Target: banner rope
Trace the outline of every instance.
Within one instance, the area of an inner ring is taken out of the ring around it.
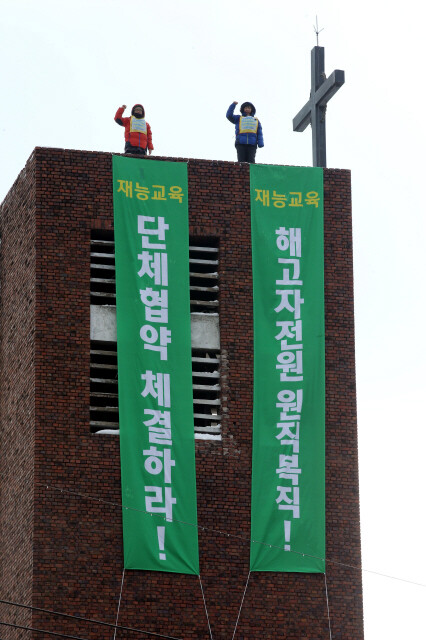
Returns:
[[[117,611],[115,626],[113,640],[117,639],[116,638],[116,636],[118,621],[120,608],[122,595],[123,585],[124,582],[125,568],[123,568],[121,584],[119,600],[118,604]]]
[[[99,625],[107,627],[114,628],[115,625],[100,620],[92,619],[61,612],[23,604],[17,602],[0,599],[0,603],[3,604],[29,610],[47,614],[71,619]],[[138,628],[134,628],[125,626],[117,626],[117,629],[124,631],[133,633],[144,634],[160,638],[164,638],[167,640],[183,640],[180,638],[158,633],[153,631],[149,631]],[[62,637],[71,637],[57,632],[55,635]],[[52,634],[53,632],[44,630],[43,633]],[[8,625],[10,623],[0,622],[0,624]]]
[[[243,595],[238,614],[233,634],[232,639],[233,640],[234,640],[235,635],[239,621],[242,608],[246,593],[251,573],[251,569],[249,571],[244,591]]]
[[[207,607],[202,584],[201,577],[202,576],[198,575],[201,589],[203,599],[205,610],[208,626],[210,637],[211,640],[213,640],[213,638],[210,624]]]
[[[328,591],[327,584],[326,571],[324,571],[325,587],[326,598],[327,608],[328,619],[329,629],[330,640],[332,640],[331,624],[330,615],[329,604]]]
[[[334,559],[301,552],[292,549],[285,552],[301,556],[305,556],[326,562],[333,565],[367,573],[410,584],[424,588],[426,588],[426,583],[422,583],[406,579],[365,568],[360,565],[355,565],[338,561]],[[122,504],[78,491],[66,489],[62,487],[57,486],[40,482],[36,482],[35,484],[42,487],[70,495],[93,501],[123,510],[126,509],[140,513],[148,514],[148,512],[144,510],[126,506]],[[247,543],[251,543],[263,545],[285,551],[284,546],[270,544],[260,540],[255,540],[242,535],[238,535],[212,528],[180,520],[174,520],[181,524],[198,528],[199,531],[204,531],[212,533],[216,535],[223,535]],[[168,519],[158,514],[149,514],[165,521]]]

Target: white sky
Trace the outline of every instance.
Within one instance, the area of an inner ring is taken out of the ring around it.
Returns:
[[[425,9],[419,2],[371,2],[254,0],[179,0],[0,0],[0,77],[2,96],[0,103],[0,198],[1,202],[36,145],[113,152],[123,152],[123,130],[112,121],[117,107],[142,102],[153,131],[154,150],[157,155],[235,160],[232,125],[225,119],[226,109],[233,100],[254,102],[263,127],[266,148],[258,151],[257,162],[298,165],[311,165],[311,129],[299,134],[292,131],[292,119],[308,99],[310,86],[310,50],[316,43],[313,25],[318,14],[328,76],[335,68],[346,70],[346,83],[330,102],[327,112],[327,166],[352,169],[356,314],[356,340],[363,561],[365,640],[426,639],[425,617],[426,589],[401,580],[426,584],[424,480],[426,436],[422,399],[425,392],[425,341],[423,324],[426,313],[424,276],[425,200],[423,190],[426,131],[420,108],[423,103]],[[371,572],[385,573],[397,579],[382,578]]]

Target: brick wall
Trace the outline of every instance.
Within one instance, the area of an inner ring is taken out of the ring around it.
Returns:
[[[15,508],[28,517],[34,499],[34,520],[20,531],[10,524],[11,513],[7,506],[8,492],[2,493],[2,531],[11,538],[2,555],[7,566],[13,560],[15,543],[22,537],[22,561],[28,573],[21,581],[15,571],[4,574],[4,591],[28,600],[29,574],[32,565],[32,605],[115,623],[122,576],[121,510],[110,503],[121,503],[118,437],[89,434],[89,320],[90,232],[92,228],[113,229],[111,154],[37,148],[28,164],[28,176],[21,175],[2,208],[1,313],[2,347],[2,429],[9,423],[9,432],[1,443],[8,453],[1,469],[15,486]],[[249,166],[235,163],[188,160],[190,234],[220,237],[220,315],[222,358],[222,441],[196,441],[196,459],[201,577],[213,638],[231,639],[249,571],[252,398],[252,299],[249,182]],[[355,393],[350,173],[340,170],[325,170],[325,223],[327,539],[327,581],[333,638],[363,639],[361,573],[346,565],[360,566],[360,547]],[[235,638],[285,638],[289,640],[325,638],[329,637],[324,575],[313,574],[252,573]],[[209,631],[198,577],[164,573],[125,571],[119,624],[182,638],[209,638]],[[113,637],[113,630],[33,612],[32,626],[87,638]],[[31,302],[25,303],[21,293],[4,287],[7,278],[14,280],[27,274],[23,290],[32,290]],[[7,353],[5,338],[23,315],[32,329],[32,341],[28,342],[29,327],[15,335]],[[19,428],[20,399],[26,396],[26,429]],[[25,470],[27,486],[24,492],[15,475],[16,466]],[[137,636],[128,632],[117,632],[117,640]],[[25,229],[32,229],[32,237],[21,237]],[[15,258],[11,269],[7,255]],[[11,630],[4,637],[16,637]],[[17,363],[25,362],[25,372]]]
[[[34,480],[35,390],[35,324],[36,236],[35,217],[36,207],[35,158],[33,154],[1,206],[0,227],[1,242],[0,250],[0,441],[0,597],[29,605],[32,599]],[[0,604],[0,620],[28,627],[31,621],[31,613],[22,609],[8,609]],[[4,638],[11,637],[7,627],[1,627],[0,636]]]

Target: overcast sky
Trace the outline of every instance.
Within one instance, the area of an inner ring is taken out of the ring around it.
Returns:
[[[303,133],[292,132],[292,119],[308,99],[310,86],[310,49],[317,43],[313,26],[317,15],[321,31],[319,45],[324,46],[327,76],[336,68],[346,71],[346,83],[330,101],[327,111],[327,166],[352,170],[354,245],[356,340],[365,628],[365,640],[418,640],[426,637],[424,612],[426,601],[425,514],[425,355],[425,195],[424,190],[425,120],[419,107],[424,104],[424,38],[426,11],[423,4],[409,0],[404,3],[321,1],[183,0],[0,0],[1,99],[0,104],[0,198],[1,202],[36,145],[113,152],[123,152],[123,131],[112,119],[119,105],[144,104],[157,155],[235,160],[232,125],[224,118],[230,102],[252,100],[263,126],[265,145],[257,154],[257,162],[308,166],[312,163],[310,127]]]

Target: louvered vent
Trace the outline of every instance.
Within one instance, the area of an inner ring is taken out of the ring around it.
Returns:
[[[217,313],[219,304],[218,301],[218,248],[217,239],[213,238],[190,238],[189,254],[190,278],[190,290],[191,312]]]
[[[115,284],[115,259],[114,232],[107,230],[93,230],[91,237],[91,266],[90,285],[91,305],[116,305]]]
[[[119,426],[118,415],[118,378],[117,355],[117,347],[116,343],[100,341],[91,341],[90,364],[90,423],[91,431],[94,432],[109,430],[118,433]]]
[[[90,375],[90,428],[93,433],[119,433],[117,351],[116,342],[99,340],[91,340]],[[221,409],[220,404],[220,350],[207,348],[192,348],[192,359],[195,434],[200,438],[220,438]],[[190,238],[190,299],[191,311],[198,319],[202,316],[218,316],[218,246],[216,238]],[[115,261],[113,232],[105,230],[93,230],[91,241],[91,305],[104,305],[115,306]]]
[[[220,355],[218,351],[206,351],[193,349],[192,356],[193,394],[194,417],[195,434],[220,434],[220,424],[221,418],[220,411],[221,407],[220,402]]]

